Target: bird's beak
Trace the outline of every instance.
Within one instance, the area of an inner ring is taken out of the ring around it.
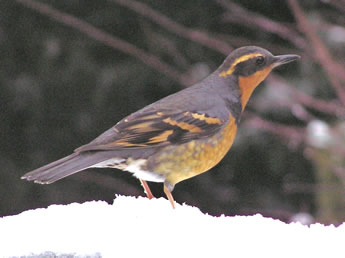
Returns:
[[[296,60],[300,58],[300,56],[296,55],[279,55],[274,57],[273,68],[279,66]]]

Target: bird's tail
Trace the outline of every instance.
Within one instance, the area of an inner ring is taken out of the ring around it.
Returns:
[[[52,183],[63,178],[88,168],[100,162],[107,160],[109,155],[105,155],[98,152],[94,153],[86,152],[81,153],[74,153],[70,155],[51,163],[30,172],[21,177],[29,181],[35,181],[35,183],[48,184]]]

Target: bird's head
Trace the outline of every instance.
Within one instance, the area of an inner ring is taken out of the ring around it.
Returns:
[[[301,57],[297,55],[282,55],[274,56],[268,51],[262,48],[253,46],[249,46],[245,47],[242,47],[235,50],[226,58],[224,62],[221,66],[218,71],[218,76],[225,78],[233,77],[234,76],[238,78],[238,85],[240,89],[241,93],[242,103],[242,107],[244,108],[250,96],[255,88],[266,78],[273,68],[293,61]]]

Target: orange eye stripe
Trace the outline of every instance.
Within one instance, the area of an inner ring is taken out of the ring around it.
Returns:
[[[232,74],[234,71],[237,64],[259,56],[264,56],[260,53],[250,53],[252,54],[244,55],[236,59],[235,60],[231,65],[229,69],[220,73],[218,76],[221,77],[226,77]]]

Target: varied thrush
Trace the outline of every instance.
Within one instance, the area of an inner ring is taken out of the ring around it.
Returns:
[[[160,182],[164,183],[164,191],[174,208],[174,200],[171,193],[176,183],[200,174],[210,169],[220,162],[232,145],[242,113],[253,91],[268,75],[277,66],[291,62],[300,57],[296,55],[286,55],[274,56],[266,50],[255,46],[247,46],[235,50],[229,55],[218,69],[206,78],[192,86],[164,98],[124,118],[114,126],[89,143],[76,149],[73,154],[25,174],[22,178],[44,184],[52,183],[60,179],[88,168],[116,168],[130,172],[140,180],[148,198],[152,198],[153,196],[146,181]]]

